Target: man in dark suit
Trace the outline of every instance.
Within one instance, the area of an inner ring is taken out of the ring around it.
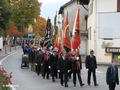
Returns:
[[[62,56],[59,58],[58,63],[58,72],[60,72],[60,83],[63,87],[63,75],[64,77],[65,87],[68,87],[67,81],[68,83],[68,74],[70,71],[70,64],[68,59],[67,56],[66,52],[63,52]]]
[[[38,77],[41,72],[41,68],[42,56],[42,52],[39,48],[38,54],[36,56],[37,70],[37,71]]]
[[[94,86],[98,86],[96,79],[96,71],[97,67],[96,58],[94,55],[94,51],[92,49],[90,52],[90,56],[89,54],[86,58],[85,65],[86,65],[86,69],[88,70],[88,75],[87,82],[90,87],[91,81],[90,83],[91,73],[93,73],[93,76]]]
[[[49,78],[49,72],[50,74],[49,70],[50,72],[49,67],[50,54],[51,56],[50,51],[48,48],[46,51],[46,53],[44,53],[42,57],[43,57],[42,61],[41,65],[42,64],[44,68],[43,77],[44,79],[45,77],[45,75],[48,80]],[[47,74],[47,77],[46,75]]]
[[[55,80],[54,76],[55,78],[57,71],[57,66],[58,58],[57,51],[55,50],[53,50],[53,53],[50,57],[49,65],[49,69],[51,69],[51,74],[53,83]]]
[[[112,64],[107,68],[106,77],[106,82],[108,86],[109,84],[109,90],[115,90],[116,84],[119,85],[119,81],[118,72],[118,67],[116,65],[116,60],[112,60]]]
[[[39,51],[37,47],[35,47],[35,70],[37,74],[37,56]]]

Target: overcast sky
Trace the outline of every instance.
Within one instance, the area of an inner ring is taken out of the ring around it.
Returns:
[[[69,1],[71,0],[39,0],[39,2],[42,2],[41,12],[41,16],[42,16],[46,19],[48,19],[48,15],[50,18],[52,23],[54,23],[54,17],[56,13],[56,10],[58,12],[60,7]]]

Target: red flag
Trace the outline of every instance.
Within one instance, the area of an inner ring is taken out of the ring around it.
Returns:
[[[67,14],[65,24],[65,29],[63,37],[63,45],[67,47],[67,48],[71,48],[70,36],[68,35],[70,35],[69,32],[69,25],[68,16],[68,12]]]
[[[75,21],[73,29],[72,38],[71,45],[72,43],[71,47],[72,51],[77,51],[79,48],[81,43],[81,39],[79,38],[81,38],[80,33],[80,8],[78,6],[76,14]]]

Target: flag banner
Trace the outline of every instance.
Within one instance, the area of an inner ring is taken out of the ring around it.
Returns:
[[[59,42],[59,31],[58,33],[57,31],[56,36],[54,43],[54,48],[55,46],[58,50],[58,54],[60,54],[62,51],[62,47],[60,43]]]
[[[46,27],[45,40],[52,38],[51,37],[51,19],[48,18],[47,22]]]
[[[69,26],[68,13],[67,14],[65,24],[65,28],[63,38],[63,42],[62,42],[64,46],[70,49],[71,48],[70,35]]]
[[[45,37],[44,44],[43,46],[47,48],[48,48],[52,45],[52,41],[50,40],[52,40],[51,31],[51,19],[48,18],[47,20],[46,29]]]
[[[54,18],[54,36],[55,36],[58,30],[57,21],[56,23],[57,19],[57,13]]]
[[[81,41],[81,37],[80,33],[81,35],[80,30],[80,7],[78,6],[76,14],[75,21],[72,34],[71,47],[72,51],[77,51],[80,47]]]
[[[58,26],[56,25],[57,17],[57,11],[56,14],[54,18],[54,28],[53,37],[52,44],[54,48],[54,44],[56,36],[58,30]]]
[[[49,39],[45,41],[44,42],[43,46],[45,47],[49,47],[52,43],[52,38]]]
[[[60,43],[61,39],[60,41],[60,26],[58,31],[58,29],[57,22],[59,26],[61,23],[58,19],[58,23],[57,20],[57,14],[55,15],[54,24],[55,28],[54,33],[55,34],[54,37],[54,48],[55,46],[58,50],[58,54],[60,54],[62,51],[62,47]]]
[[[58,35],[58,31],[56,34],[56,37],[54,41],[54,45],[57,49],[59,46]]]

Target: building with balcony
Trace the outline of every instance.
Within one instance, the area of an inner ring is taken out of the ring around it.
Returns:
[[[87,11],[88,7],[88,0],[80,0],[81,1],[80,4],[81,2],[80,7],[80,25],[81,35],[82,37],[81,38],[80,53],[81,54],[83,58],[85,58],[87,54],[87,34],[88,36],[87,31],[87,18],[86,18],[88,14],[88,9]],[[72,33],[73,27],[75,21],[75,17],[77,9],[78,5],[77,7],[77,2],[78,0],[70,0],[70,1],[61,6],[59,10],[59,14],[61,14],[62,20],[62,27],[64,30],[65,26],[64,27],[65,22],[67,13],[68,13],[69,27],[71,33]]]
[[[120,0],[79,0],[80,1],[80,27],[82,38],[81,36],[82,43],[81,41],[80,54],[83,56],[88,55],[91,49],[92,49],[95,51],[95,55],[97,59],[97,62],[103,64],[108,63],[106,64],[111,63],[112,58],[113,59],[117,60],[117,64],[119,64],[120,66],[120,34],[119,36],[120,30],[120,24],[119,26],[120,20]],[[62,18],[62,26],[64,30],[64,28],[65,18],[68,11],[68,14],[70,30],[72,33],[75,17],[75,16],[77,8],[77,0],[71,0],[59,8],[59,14],[61,14]],[[83,61],[85,60],[85,57],[84,56]]]

